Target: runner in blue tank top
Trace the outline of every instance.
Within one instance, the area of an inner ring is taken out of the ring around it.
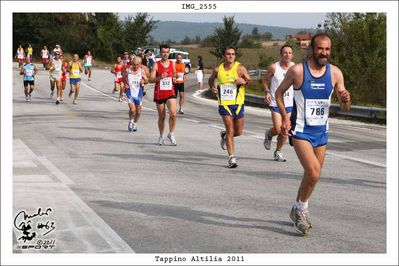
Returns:
[[[283,118],[281,129],[282,134],[286,136],[290,136],[290,142],[293,146],[304,169],[304,173],[301,184],[298,191],[296,202],[291,210],[290,217],[294,223],[296,230],[302,234],[306,235],[312,226],[309,220],[308,201],[315,186],[320,179],[321,169],[323,165],[328,139],[328,121],[329,109],[332,92],[335,91],[342,110],[346,111],[350,111],[350,94],[345,88],[343,74],[339,68],[328,63],[330,58],[332,42],[330,37],[324,33],[314,35],[311,41],[312,57],[301,64],[297,64],[290,68],[281,84],[276,91],[276,99],[278,107]],[[285,110],[283,97],[284,93],[292,84],[294,88],[294,105],[290,120]]]
[[[37,66],[32,63],[31,64],[31,59],[30,57],[26,57],[26,62],[20,69],[20,75],[23,75],[24,93],[25,93],[26,101],[31,101],[31,93],[32,93],[34,89],[34,85],[35,75],[36,75],[38,71]]]

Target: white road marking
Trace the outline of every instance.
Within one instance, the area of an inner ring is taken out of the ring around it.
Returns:
[[[326,154],[346,159],[353,161],[360,162],[366,164],[367,164],[384,168],[386,168],[386,165],[381,163],[374,162],[362,159],[357,158],[350,156],[335,153],[329,152],[331,151],[326,151]]]
[[[70,184],[74,184],[74,182],[60,170],[45,157],[41,157],[41,156],[36,159],[42,164],[55,176],[59,179],[62,183],[70,185]]]
[[[21,183],[38,182],[52,182],[52,179],[47,175],[14,175],[13,178],[13,182],[16,183]]]
[[[200,123],[200,121],[192,119],[186,118],[181,118],[184,120],[195,123]]]
[[[27,210],[31,211],[48,206],[52,208],[54,212],[54,220],[57,226],[54,232],[58,244],[56,244],[57,252],[70,252],[74,253],[85,252],[95,253],[102,252],[129,253],[135,253],[125,241],[74,192],[67,186],[75,183],[54,165],[45,157],[37,156],[21,139],[14,139],[14,147],[15,159],[36,160],[46,167],[48,171],[58,178],[61,183],[55,182],[46,174],[18,175],[13,175],[13,204],[14,214],[21,210]],[[21,232],[14,228],[14,232],[17,237]],[[17,244],[16,248],[24,254],[28,251],[19,249]],[[83,230],[76,231],[75,226]],[[62,229],[57,232],[58,228]]]
[[[327,151],[327,154],[333,156],[347,159],[358,162],[381,167],[386,168],[386,165],[384,164],[356,158],[349,156],[332,153]],[[217,101],[211,99],[207,99],[200,96],[201,93],[207,89],[199,90],[193,93],[193,97],[201,101],[213,106],[218,106]],[[250,113],[266,115],[267,117],[271,116],[267,109],[262,109],[251,107],[246,106],[245,108],[250,111]],[[253,137],[257,139],[264,139],[264,136],[260,136],[256,133],[251,131],[245,130],[245,133],[249,133]],[[111,98],[114,98],[100,91],[90,87],[82,82],[83,85],[92,90]],[[219,129],[224,130],[226,127],[213,124],[208,125],[208,126]],[[330,142],[335,143],[342,143],[342,141],[335,139],[330,139]],[[182,118],[188,121],[196,123],[199,123],[199,121],[186,118]],[[148,108],[146,108],[152,110],[154,109]],[[276,140],[273,141],[276,142]]]
[[[80,83],[85,86],[87,88],[102,95],[107,97],[113,99],[117,100],[118,98],[116,96],[112,96],[105,93],[86,84],[82,82]],[[143,111],[144,110],[148,110],[154,112],[156,112],[156,110],[154,109],[142,106]]]

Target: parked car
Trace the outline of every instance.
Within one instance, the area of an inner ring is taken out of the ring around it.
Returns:
[[[171,48],[171,53],[170,51],[169,59],[174,62],[176,61],[176,58],[178,54],[181,54],[183,58],[182,62],[185,64],[185,73],[189,73],[192,67],[190,59],[189,54],[188,52],[180,51],[182,50],[177,50],[173,48]],[[161,60],[161,57],[159,53],[157,54],[156,55],[156,61],[157,61]]]

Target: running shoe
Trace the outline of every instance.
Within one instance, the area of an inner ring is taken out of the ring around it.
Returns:
[[[88,81],[91,81],[90,77],[89,79],[88,77]]]
[[[73,104],[77,105],[77,101],[75,100],[73,100]]]
[[[31,93],[29,93],[28,96],[28,101],[31,101],[32,95],[31,97]]]
[[[308,222],[307,219],[307,211],[306,209],[302,210],[299,210],[295,205],[293,211],[290,212],[294,212],[293,217],[290,218],[294,221],[294,226],[297,232],[303,235],[307,235],[310,231],[310,227]]]
[[[266,150],[270,150],[271,149],[272,137],[269,137],[269,130],[267,130],[266,132],[265,130],[264,146]]]
[[[220,143],[222,149],[225,150],[226,150],[226,131],[224,130],[223,129],[220,133],[221,138]]]
[[[71,97],[73,93],[72,90],[70,90],[68,96],[69,97]]]
[[[60,99],[60,101],[62,101],[63,103],[64,100],[62,96]]]
[[[112,91],[112,94],[115,94],[116,92],[116,90],[114,88]]]
[[[60,102],[57,98],[56,103],[57,106]]]
[[[137,131],[137,127],[136,123],[133,123],[132,129],[135,133]]]
[[[157,145],[162,146],[164,143],[163,138],[161,135],[158,140]]]
[[[54,95],[54,90],[52,90],[50,94],[50,97],[53,97]]]
[[[285,162],[286,160],[282,154],[281,151],[276,150],[274,153],[274,160],[280,162]]]
[[[232,155],[229,159],[228,163],[228,167],[231,168],[236,168],[238,166],[236,158],[233,156]]]
[[[29,96],[26,96],[26,101],[29,101]]]
[[[128,127],[128,131],[133,131],[133,123],[130,121],[129,120]]]
[[[121,102],[124,100],[121,98],[119,98],[118,101]]]
[[[173,134],[171,133],[170,132],[167,136],[168,140],[170,141],[173,146],[176,146],[177,144]]]
[[[309,228],[312,228],[312,225],[309,218],[309,213],[308,209],[305,209],[304,212],[305,217],[308,224]],[[294,222],[295,222],[295,204],[291,209],[290,215],[290,219]]]
[[[178,114],[184,114],[184,112],[182,108],[180,108],[178,112]]]

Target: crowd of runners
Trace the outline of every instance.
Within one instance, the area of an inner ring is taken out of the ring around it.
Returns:
[[[320,33],[313,36],[310,47],[312,52],[309,58],[298,64],[293,63],[293,49],[288,44],[280,48],[280,59],[269,66],[262,82],[265,93],[265,101],[270,107],[273,126],[265,131],[264,146],[267,151],[271,149],[273,136],[277,136],[277,144],[273,156],[277,162],[286,162],[281,150],[288,138],[289,144],[293,146],[304,171],[295,202],[291,209],[290,216],[298,233],[306,235],[312,227],[309,217],[308,201],[320,177],[328,140],[328,121],[331,98],[334,90],[341,108],[345,111],[350,111],[350,93],[345,89],[343,75],[339,68],[329,63],[332,45],[331,39],[326,33]],[[136,131],[141,112],[141,108],[148,83],[155,83],[153,100],[157,108],[159,136],[156,144],[163,145],[166,124],[167,108],[169,112],[169,129],[166,137],[172,145],[177,145],[175,134],[177,113],[184,114],[182,98],[186,76],[181,54],[174,63],[169,59],[170,47],[164,43],[160,48],[161,59],[148,67],[143,64],[143,56],[125,53],[117,57],[111,71],[114,75],[114,85],[112,93],[119,93],[118,101],[128,101],[129,111],[128,131]],[[209,87],[218,99],[218,111],[226,128],[220,132],[220,147],[228,152],[228,168],[234,168],[238,166],[234,148],[234,138],[242,134],[244,126],[245,89],[253,82],[245,66],[236,61],[236,47],[230,46],[225,48],[223,62],[214,68],[208,80]],[[70,87],[69,96],[75,94],[73,104],[77,103],[82,72],[85,71],[90,81],[93,59],[89,50],[84,58],[84,66],[79,61],[79,56],[75,53],[71,62],[65,62],[62,57],[62,50],[59,45],[50,53],[45,46],[42,51],[43,65],[50,73],[51,96],[57,87],[57,104],[63,100],[63,92],[65,88],[66,74],[69,73]],[[32,54],[31,45],[26,49],[26,60],[24,64],[25,51],[20,47],[16,52],[24,82],[26,100],[30,101],[34,85],[34,77],[39,69],[31,62]],[[177,96],[180,96],[179,111],[177,111]],[[271,86],[267,84],[271,79]]]

